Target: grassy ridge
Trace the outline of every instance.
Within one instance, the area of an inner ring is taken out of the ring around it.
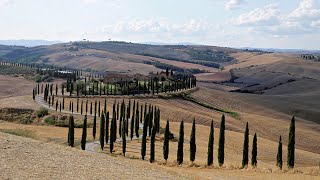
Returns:
[[[1,132],[14,135],[19,136],[30,138],[35,139],[37,139],[36,134],[32,131],[24,129],[0,129],[0,133]]]

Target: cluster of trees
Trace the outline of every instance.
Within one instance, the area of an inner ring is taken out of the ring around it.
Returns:
[[[191,75],[179,75],[174,78],[166,80],[165,78],[160,80],[158,77],[147,80],[141,81],[138,80],[134,81],[129,81],[123,80],[116,82],[104,84],[92,78],[87,80],[87,77],[84,78],[84,82],[82,81],[77,81],[76,74],[71,75],[67,77],[67,82],[62,84],[58,89],[58,84],[55,84],[55,95],[58,95],[59,88],[61,88],[61,95],[65,96],[65,92],[68,92],[69,96],[73,96],[74,95],[78,97],[82,96],[86,96],[99,95],[99,96],[106,95],[133,95],[131,96],[140,95],[152,94],[153,95],[161,93],[165,93],[176,92],[189,89],[196,87],[197,82],[195,77]],[[40,88],[40,85],[38,84],[33,90],[33,96],[41,94],[46,91],[42,83]],[[47,99],[48,94],[45,94],[45,101]],[[49,86],[45,83],[45,87]],[[50,87],[54,85],[51,83]],[[52,96],[52,93],[49,94]]]
[[[95,103],[93,123],[93,138],[96,139],[97,116],[100,116],[100,134],[99,138],[102,151],[104,148],[104,143],[110,144],[110,152],[113,153],[114,143],[118,137],[122,137],[123,149],[123,153],[125,156],[126,146],[126,139],[130,137],[131,141],[134,137],[139,138],[139,128],[140,124],[144,119],[144,130],[142,136],[147,138],[147,135],[154,137],[156,133],[160,133],[160,109],[150,104],[140,105],[139,106],[139,102],[134,100],[133,103],[130,99],[127,105],[123,99],[121,105],[118,101],[113,103],[111,122],[109,112],[107,110],[106,99],[104,109],[101,114],[97,112],[97,103]],[[87,135],[87,112],[84,118],[83,132],[81,143],[81,148],[85,150],[86,139]],[[70,133],[74,133],[74,126],[73,117],[71,117],[69,121],[69,125],[68,142],[71,147],[70,142],[74,142],[74,135],[70,135]],[[91,104],[91,110],[92,108],[92,102]],[[100,111],[100,104],[99,109]]]
[[[304,59],[311,60],[319,60],[320,58],[320,56],[318,56],[310,54],[303,54],[300,56]]]
[[[22,67],[31,68],[35,68],[35,65],[34,64],[20,63],[13,63],[4,61],[0,61],[0,65],[5,66],[9,66]]]

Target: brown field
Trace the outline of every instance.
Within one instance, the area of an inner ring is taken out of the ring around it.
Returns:
[[[31,93],[33,88],[36,84],[35,82],[27,80],[23,77],[19,77],[9,76],[0,75],[0,90],[1,88],[0,95],[0,99],[11,97],[21,96],[24,95],[29,94]]]
[[[205,73],[197,74],[195,75],[198,81],[209,82],[220,82],[229,81],[231,78],[231,76],[229,72],[225,71],[221,72],[207,73]]]
[[[272,64],[283,60],[294,59],[299,59],[297,55],[286,54],[282,53],[275,53],[258,55],[254,53],[244,52],[239,52],[231,54],[237,61],[237,63],[229,65],[225,67],[225,70],[229,71],[230,69],[243,68],[253,66],[261,65]]]

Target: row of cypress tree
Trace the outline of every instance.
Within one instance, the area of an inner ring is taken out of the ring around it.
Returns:
[[[109,112],[106,113],[102,112],[100,123],[100,143],[102,151],[104,147],[104,142],[108,143],[110,141],[110,153],[113,153],[114,143],[117,138],[116,133],[117,129],[116,124],[117,117],[116,106],[116,102],[113,105],[113,114],[110,126],[110,140],[109,139]],[[149,111],[145,111],[144,118],[141,151],[141,157],[144,161],[146,154],[146,146],[148,130],[148,127],[152,126],[150,131],[149,129],[150,145],[150,161],[152,164],[155,160],[155,135],[159,132],[156,126],[157,122],[153,125],[150,124],[153,112],[150,110],[153,108],[149,108]],[[294,168],[295,134],[295,118],[293,115],[291,122],[289,132],[287,163],[288,168]],[[218,149],[218,163],[220,167],[224,164],[225,125],[225,116],[223,115],[221,119]],[[128,137],[126,130],[129,123],[124,118],[129,108],[125,111],[123,110],[126,105],[123,100],[121,107],[122,111],[120,115],[123,123],[119,127],[120,132],[122,139],[122,152],[124,157],[126,152],[126,137]],[[249,125],[247,122],[244,135],[242,166],[244,168],[248,166],[249,160]],[[177,157],[177,162],[179,165],[183,163],[184,157],[184,153],[183,149],[184,143],[184,123],[183,120],[180,124]],[[209,141],[208,142],[207,165],[209,166],[213,164],[214,140],[214,126],[212,120],[210,127]],[[190,137],[190,161],[194,162],[196,158],[196,129],[195,118],[192,123],[192,127]],[[164,135],[163,152],[163,158],[167,161],[169,154],[170,129],[169,125],[169,121],[167,121]],[[257,136],[255,132],[253,139],[251,155],[251,165],[256,168],[257,164]],[[69,121],[68,142],[69,146],[74,146],[74,120],[73,116],[70,116]],[[87,135],[87,116],[84,116],[83,130],[81,142],[81,147],[84,151]],[[277,165],[281,170],[282,166],[282,140],[280,135],[277,157]],[[131,141],[135,130],[136,137],[139,137],[139,128],[136,124],[134,128],[131,122]],[[130,120],[133,122],[139,123],[139,116],[136,116],[137,118]],[[133,108],[138,115],[139,112],[139,108]],[[93,131],[93,136],[95,139],[95,128]],[[161,117],[155,116],[154,120]],[[160,109],[156,112],[160,114]],[[94,121],[94,128],[96,126]]]

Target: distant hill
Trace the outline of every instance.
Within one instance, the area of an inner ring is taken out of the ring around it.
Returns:
[[[168,68],[175,71],[191,73],[214,72],[225,65],[233,62],[234,58],[229,54],[238,51],[234,49],[211,46],[191,45],[156,45],[121,42],[112,41],[98,42],[79,41],[77,42],[64,43],[49,45],[15,49],[15,46],[8,47],[1,53],[0,58],[9,61],[34,63],[32,62],[38,62],[85,69],[94,69],[101,72],[106,71],[136,72],[145,73],[152,71],[160,71]]]
[[[54,41],[38,40],[0,40],[0,44],[2,45],[15,46],[19,46],[32,47],[46,45],[51,45],[59,43],[63,43],[60,41]]]

